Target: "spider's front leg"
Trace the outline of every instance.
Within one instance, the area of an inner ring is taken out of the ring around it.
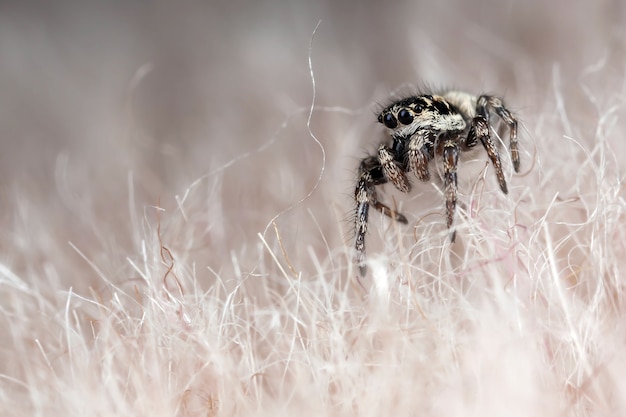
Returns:
[[[367,269],[365,262],[365,237],[368,227],[369,208],[371,204],[372,206],[383,214],[404,224],[408,223],[406,217],[382,203],[378,200],[375,187],[383,184],[387,182],[381,163],[376,157],[370,156],[363,160],[359,169],[359,177],[355,191],[355,200],[356,204],[355,219],[355,226],[356,238],[355,242],[356,258],[356,262],[358,266],[360,275],[365,276]]]

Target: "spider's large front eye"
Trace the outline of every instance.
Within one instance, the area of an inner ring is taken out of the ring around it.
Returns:
[[[408,110],[404,109],[403,109],[399,111],[398,115],[398,119],[402,124],[407,125],[408,125],[413,122],[413,115]]]
[[[385,125],[385,126],[391,129],[395,128],[397,126],[397,122],[395,118],[392,114],[388,113],[384,116],[383,120]]]

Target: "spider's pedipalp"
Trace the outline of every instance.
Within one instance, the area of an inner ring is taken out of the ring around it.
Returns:
[[[378,149],[378,158],[382,167],[383,173],[386,179],[390,181],[396,188],[402,192],[407,193],[410,191],[411,187],[410,183],[405,173],[397,163],[391,150],[388,146],[381,144]]]
[[[434,140],[431,138],[427,131],[422,130],[417,132],[409,141],[407,155],[410,170],[422,181],[427,181],[430,179],[430,175],[428,165],[430,159],[428,150],[428,146],[433,147]]]

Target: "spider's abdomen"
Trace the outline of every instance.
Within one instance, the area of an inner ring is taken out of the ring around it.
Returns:
[[[441,96],[451,105],[468,121],[472,120],[476,115],[477,97],[471,94],[465,92],[457,91],[448,91]]]

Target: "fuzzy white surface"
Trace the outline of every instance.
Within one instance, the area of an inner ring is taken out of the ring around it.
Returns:
[[[9,1],[0,6],[0,174],[2,245],[0,256],[0,414],[8,416],[356,416],[617,416],[626,414],[625,245],[623,178],[626,152],[624,5],[620,2],[493,1],[471,2],[187,2],[58,2],[54,5]],[[502,94],[519,118],[523,174],[514,175],[505,157],[510,195],[499,192],[493,171],[482,151],[465,161],[461,176],[457,244],[448,245],[439,185],[415,181],[413,193],[404,196],[387,187],[383,197],[409,217],[408,228],[373,213],[367,238],[370,274],[359,281],[351,261],[353,194],[357,162],[384,137],[374,113],[393,91],[406,91],[423,84]]]

